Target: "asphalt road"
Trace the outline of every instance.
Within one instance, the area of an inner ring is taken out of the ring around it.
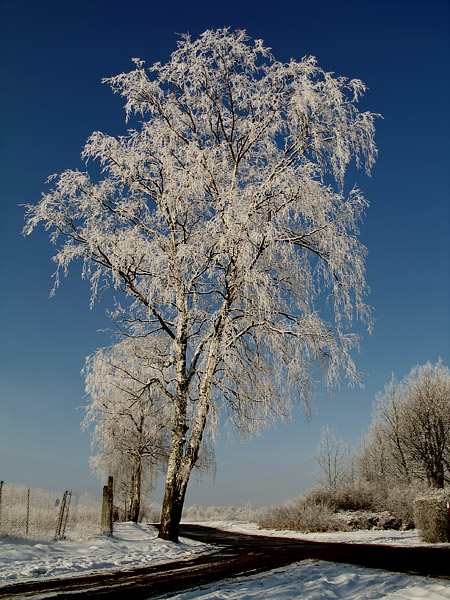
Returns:
[[[217,551],[191,560],[160,565],[54,580],[48,580],[20,583],[0,587],[0,599],[6,599],[31,597],[38,595],[42,598],[51,594],[52,599],[103,598],[139,600],[172,594],[178,591],[233,577],[254,574],[308,559],[345,563],[403,573],[450,579],[450,550],[430,547],[397,547],[380,545],[306,542],[291,539],[228,533],[211,528],[194,525],[181,525],[180,535],[218,546]]]

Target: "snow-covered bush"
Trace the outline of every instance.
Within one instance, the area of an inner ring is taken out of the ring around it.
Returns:
[[[414,500],[422,489],[416,485],[394,487],[387,489],[383,486],[362,480],[357,480],[340,486],[314,488],[299,498],[277,507],[271,507],[261,512],[258,522],[261,528],[276,529],[290,529],[303,532],[338,531],[345,531],[359,529],[408,529],[414,527]]]
[[[401,521],[386,511],[380,513],[367,511],[358,510],[356,511],[349,511],[340,513],[336,513],[333,517],[337,522],[345,523],[345,526],[341,526],[339,530],[349,530],[353,531],[358,530],[370,530],[368,529],[383,530],[389,529],[398,530],[401,526]]]
[[[303,533],[314,532],[336,531],[348,529],[344,521],[334,519],[334,510],[324,503],[319,503],[315,504],[309,503],[304,496],[280,506],[267,508],[260,513],[258,520],[258,524],[261,528],[281,530],[285,529],[303,532]]]
[[[324,503],[337,512],[342,511],[363,511],[377,513],[389,513],[392,517],[391,522],[396,524],[394,528],[410,529],[414,527],[414,501],[419,495],[423,495],[429,488],[425,482],[414,482],[408,485],[403,483],[386,485],[385,482],[374,482],[358,479],[343,485],[332,488],[322,487],[314,489],[307,493],[308,503]]]
[[[414,516],[416,527],[419,529],[422,540],[429,543],[450,542],[450,489],[436,489],[425,495],[416,498],[414,508]]]
[[[376,490],[371,484],[360,481],[356,481],[333,487],[324,487],[315,488],[308,492],[305,498],[308,504],[314,505],[319,504],[325,504],[335,511],[341,510],[342,511],[373,510],[376,503]]]
[[[430,488],[423,482],[414,482],[408,485],[400,484],[396,486],[379,486],[377,506],[378,510],[381,507],[397,518],[401,523],[401,529],[411,529],[415,527],[414,512],[414,504],[415,500],[419,495],[423,495]]]
[[[194,505],[183,508],[182,520],[194,522],[209,521],[237,521],[256,522],[258,513],[252,509],[248,503],[245,507],[222,506],[209,507]]]

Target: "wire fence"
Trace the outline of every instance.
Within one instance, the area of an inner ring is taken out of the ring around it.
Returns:
[[[54,539],[85,539],[100,532],[102,504],[100,500],[87,494],[81,495],[71,491],[57,492],[8,483],[0,482],[0,535],[5,535],[47,541]]]

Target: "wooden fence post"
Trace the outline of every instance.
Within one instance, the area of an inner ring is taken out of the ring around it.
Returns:
[[[1,526],[2,516],[2,490],[4,481],[2,480],[0,480],[0,524]]]
[[[107,485],[103,487],[102,519],[101,524],[102,533],[109,536],[113,536],[113,477],[109,476]]]
[[[26,534],[30,533],[29,532],[29,528],[30,510],[30,488],[28,488],[27,493],[27,500],[26,519]]]
[[[65,490],[62,501],[60,507],[59,516],[56,529],[55,536],[54,540],[64,539],[65,535],[65,531],[67,524],[69,512],[70,502],[72,495],[72,491]]]

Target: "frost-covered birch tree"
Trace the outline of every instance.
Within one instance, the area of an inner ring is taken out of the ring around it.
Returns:
[[[344,187],[344,176],[351,160],[369,172],[376,157],[373,113],[358,111],[358,101],[365,90],[365,84],[323,71],[312,56],[283,63],[276,60],[260,40],[251,41],[243,31],[205,31],[196,41],[183,35],[168,62],[146,68],[142,60],[134,59],[134,70],[104,80],[124,98],[129,131],[119,138],[95,131],[86,143],[82,156],[101,165],[101,176],[91,177],[88,172],[69,170],[51,178],[52,187],[36,206],[28,207],[26,234],[42,221],[56,244],[56,277],[78,258],[84,263],[83,276],[90,280],[94,300],[105,281],[126,296],[128,334],[164,339],[167,369],[156,382],[171,404],[171,447],[168,463],[160,536],[176,541],[188,479],[197,460],[205,433],[213,431],[221,407],[243,435],[270,425],[277,417],[289,415],[292,402],[307,403],[320,368],[328,385],[338,381],[342,372],[352,382],[358,377],[349,351],[358,341],[351,331],[355,316],[370,326],[370,312],[366,304],[365,249],[358,240],[358,224],[368,203],[359,189]]]
[[[87,359],[84,372],[89,403],[86,407],[86,414],[82,424],[84,429],[90,431],[92,449],[91,466],[103,479],[107,475],[113,475],[116,492],[124,504],[126,519],[138,522],[141,509],[143,492],[153,488],[156,477],[165,467],[170,449],[169,439],[171,412],[166,396],[152,383],[154,376],[154,348],[147,345],[145,340],[127,339],[108,348],[99,350]]]

